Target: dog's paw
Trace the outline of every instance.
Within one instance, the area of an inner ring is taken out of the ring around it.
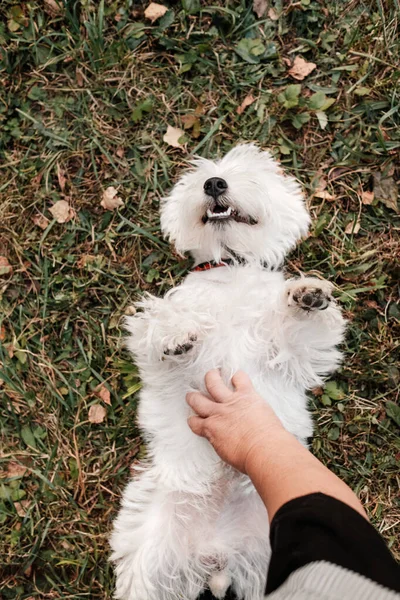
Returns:
[[[190,351],[193,347],[197,339],[197,335],[192,333],[181,336],[181,340],[177,337],[169,344],[163,349],[163,354],[167,356],[176,356],[183,355]]]
[[[333,300],[332,294],[333,286],[328,282],[314,278],[302,278],[289,283],[287,290],[288,304],[290,306],[299,308],[307,312],[318,310],[326,310]]]

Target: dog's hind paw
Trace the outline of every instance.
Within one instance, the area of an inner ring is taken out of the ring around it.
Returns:
[[[288,305],[299,308],[307,312],[318,310],[326,310],[332,301],[333,301],[332,294],[333,285],[328,282],[314,278],[302,278],[289,283],[287,290],[288,300]]]
[[[194,344],[197,340],[197,334],[188,334],[180,340],[176,338],[168,345],[163,349],[163,354],[167,356],[176,356],[183,355],[190,351],[193,348]]]

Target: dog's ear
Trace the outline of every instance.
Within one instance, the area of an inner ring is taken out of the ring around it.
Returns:
[[[172,243],[175,243],[178,237],[179,233],[180,216],[179,213],[179,202],[173,189],[171,195],[161,198],[160,211],[160,216],[161,230],[164,237]]]
[[[160,218],[161,230],[164,238],[174,245],[176,252],[183,257],[187,249],[187,242],[188,228],[187,226],[189,218],[187,214],[187,207],[185,187],[184,188],[183,177],[174,187],[168,196],[162,198],[160,205]]]

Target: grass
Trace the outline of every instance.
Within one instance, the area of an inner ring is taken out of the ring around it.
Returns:
[[[316,425],[313,452],[355,490],[396,556],[400,559],[399,442],[399,322],[398,289],[399,215],[396,201],[400,144],[399,41],[399,0],[270,2],[272,11],[258,19],[248,1],[169,2],[169,11],[153,24],[144,17],[142,3],[128,1],[4,0],[0,9],[0,341],[0,594],[3,599],[41,598],[110,599],[114,580],[108,561],[107,535],[132,463],[143,450],[134,421],[139,383],[135,368],[121,345],[121,318],[133,298],[144,289],[160,295],[181,279],[191,262],[175,256],[159,234],[158,203],[194,151],[207,157],[222,154],[238,141],[255,141],[271,150],[285,168],[303,183],[313,220],[312,234],[289,257],[288,272],[318,273],[333,281],[350,322],[343,368],[325,388],[310,394]],[[287,72],[297,55],[318,66],[302,81],[295,81]],[[125,206],[107,212],[100,203],[104,189],[115,186]],[[59,200],[66,200],[74,211],[72,220],[59,224],[48,210]],[[182,149],[170,147],[162,140],[168,126],[186,128]],[[88,410],[95,404],[107,409],[103,423],[90,423]],[[239,115],[237,109],[249,94],[255,100]]]

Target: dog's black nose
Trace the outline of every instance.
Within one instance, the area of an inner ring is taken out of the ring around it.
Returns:
[[[228,187],[227,183],[224,179],[217,177],[213,177],[206,180],[204,184],[204,190],[207,195],[211,196],[215,199],[220,195],[225,192]]]

